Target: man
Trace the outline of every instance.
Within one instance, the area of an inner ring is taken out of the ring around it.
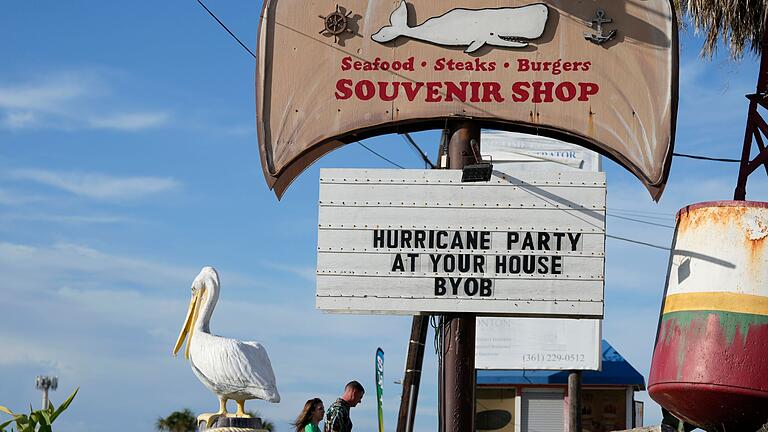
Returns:
[[[362,385],[356,381],[352,381],[346,384],[343,395],[330,405],[326,413],[324,432],[351,432],[353,426],[350,417],[350,408],[357,406],[361,401],[364,395],[365,391]]]

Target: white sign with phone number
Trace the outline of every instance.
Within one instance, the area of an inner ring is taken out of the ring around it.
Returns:
[[[526,318],[492,318],[478,317],[476,335],[476,369],[566,370],[599,370],[601,366],[601,319],[563,319],[551,318],[546,320]]]

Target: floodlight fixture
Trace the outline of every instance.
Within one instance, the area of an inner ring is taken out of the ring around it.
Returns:
[[[491,178],[493,169],[493,165],[489,162],[481,162],[476,164],[466,165],[462,170],[462,182],[488,182]]]
[[[48,408],[49,404],[50,404],[49,400],[48,395],[49,390],[56,390],[58,386],[58,377],[54,376],[53,377],[47,376],[37,376],[35,380],[35,385],[36,389],[41,390],[43,394],[42,399],[42,405],[43,409]]]
[[[470,142],[470,147],[475,157],[475,163],[466,165],[462,168],[462,182],[487,182],[491,179],[493,168],[492,161],[484,161],[479,153],[479,143],[474,138]]]

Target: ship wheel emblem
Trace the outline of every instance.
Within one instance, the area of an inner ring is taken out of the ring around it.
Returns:
[[[344,11],[337,3],[335,11],[326,16],[319,16],[324,22],[324,28],[318,33],[327,36],[334,36],[334,42],[337,42],[341,35],[354,33],[354,31],[349,28],[349,19],[352,12],[350,11],[342,12]]]

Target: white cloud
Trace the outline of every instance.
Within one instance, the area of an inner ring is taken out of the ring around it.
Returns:
[[[134,223],[139,222],[139,220],[127,217],[106,215],[71,215],[41,214],[37,213],[33,214],[15,213],[10,214],[0,214],[0,219],[5,220],[25,221],[46,222],[66,224],[113,224]],[[0,203],[3,203],[2,193],[0,191]]]
[[[0,188],[0,205],[11,206],[17,206],[23,204],[42,201],[43,199],[42,197],[18,192]]]
[[[79,289],[105,289],[105,287],[118,287],[125,289],[152,288],[165,292],[169,290],[182,290],[188,295],[188,288],[201,267],[197,265],[181,265],[164,262],[153,257],[135,257],[106,252],[86,245],[70,243],[57,243],[43,246],[6,242],[0,242],[0,272],[8,283],[4,288],[6,293],[14,292],[22,287],[27,290],[38,291],[56,290],[65,287],[75,287]],[[236,272],[231,272],[224,268],[220,268],[223,272],[222,283],[234,290],[250,290],[263,287],[261,280]]]
[[[50,128],[66,130],[89,129],[108,129],[124,131],[136,131],[160,127],[168,124],[171,116],[168,112],[160,111],[112,108],[118,104],[112,102],[109,109],[103,109],[106,99],[111,93],[110,86],[102,75],[93,71],[77,71],[53,73],[44,76],[32,78],[25,82],[0,87],[0,127],[13,130],[44,128]]]
[[[250,136],[256,135],[256,130],[255,126],[251,125],[244,125],[238,126],[227,127],[223,129],[223,132],[228,135],[240,137],[247,136],[252,135]]]
[[[75,172],[63,172],[35,169],[15,169],[4,174],[7,178],[30,181],[57,188],[77,195],[99,200],[129,200],[171,191],[179,188],[181,184],[173,178],[149,177],[118,177],[99,174]]]
[[[36,110],[46,112],[56,111],[63,108],[66,103],[90,94],[95,90],[94,83],[87,74],[68,74],[55,74],[36,80],[12,86],[0,87],[0,108],[16,110]]]
[[[139,112],[137,113],[126,113],[118,114],[102,117],[93,117],[87,120],[91,127],[102,129],[111,129],[129,131],[134,131],[152,128],[161,126],[167,123],[170,117],[169,113],[163,112]]]
[[[315,283],[316,279],[316,271],[315,267],[290,264],[285,264],[277,263],[269,261],[263,261],[262,264],[267,267],[283,272],[291,274],[298,276],[303,279],[310,282]]]
[[[21,129],[34,127],[40,122],[39,117],[34,112],[28,111],[10,111],[5,114],[0,122],[6,129]]]
[[[61,243],[48,246],[34,246],[4,242],[0,242],[0,271],[10,283],[4,290],[11,293],[24,286],[26,290],[43,291],[75,283],[82,287],[115,286],[150,287],[164,289],[176,286],[187,287],[196,273],[196,268],[164,264],[150,258],[139,258],[127,257],[111,254],[84,245]]]

